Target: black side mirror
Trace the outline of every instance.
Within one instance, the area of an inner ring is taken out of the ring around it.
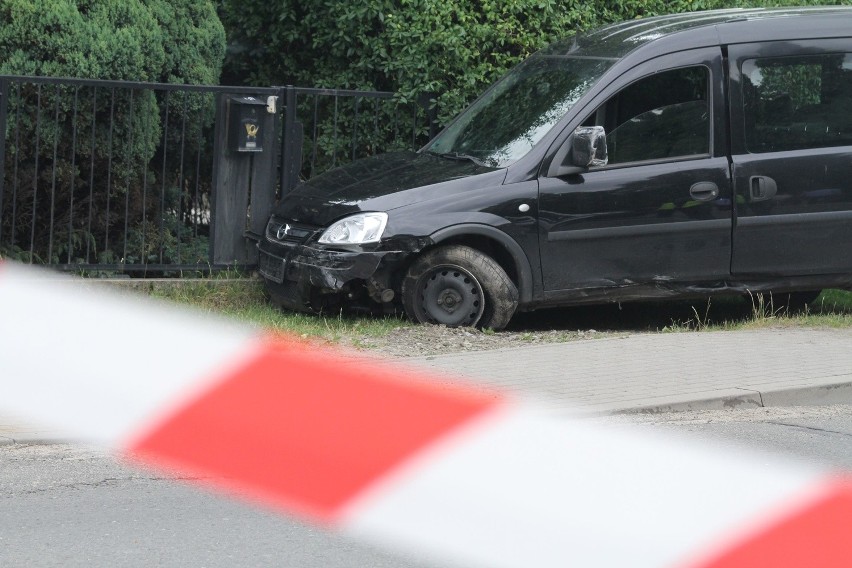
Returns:
[[[606,166],[608,161],[605,129],[601,126],[592,126],[590,127],[578,127],[563,147],[556,155],[548,171],[548,177],[558,177],[580,173],[591,167]]]
[[[574,132],[572,144],[572,165],[586,168],[606,165],[608,160],[605,129],[601,126],[594,126],[590,127],[578,127]]]

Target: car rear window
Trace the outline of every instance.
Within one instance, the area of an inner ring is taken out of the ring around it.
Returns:
[[[829,54],[751,59],[744,61],[742,67],[746,146],[749,152],[757,153],[852,145],[852,53],[833,53]]]

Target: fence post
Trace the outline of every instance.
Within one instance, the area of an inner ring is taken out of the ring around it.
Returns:
[[[211,203],[210,258],[214,267],[233,265],[255,264],[257,260],[256,247],[252,244],[262,238],[264,229],[275,200],[275,183],[279,155],[276,150],[277,130],[277,113],[268,112],[269,106],[257,115],[260,130],[258,141],[263,150],[258,152],[240,152],[230,146],[235,143],[229,130],[235,123],[230,115],[238,111],[228,94],[220,94],[217,99],[214,154],[213,190]]]
[[[281,196],[287,195],[298,183],[301,166],[301,161],[303,134],[303,125],[297,121],[296,110],[296,88],[291,85],[281,88],[280,100],[284,100],[284,119],[282,143],[281,192]]]
[[[232,106],[229,102],[229,95],[221,93],[217,95],[215,127],[213,184],[211,196],[210,259],[214,267],[245,264],[250,256],[244,233],[247,228],[247,212],[250,189],[251,163],[251,154],[234,152],[229,146],[229,121]]]
[[[261,134],[264,151],[252,157],[250,212],[249,227],[245,234],[246,238],[259,242],[263,237],[266,225],[276,200],[277,170],[279,165],[280,153],[277,149],[279,127],[278,110],[270,114],[269,107],[262,121]],[[257,263],[257,251],[255,247],[250,247],[248,260],[252,263]]]

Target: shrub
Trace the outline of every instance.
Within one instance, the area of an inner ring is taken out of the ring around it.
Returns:
[[[402,100],[412,100],[421,92],[436,92],[439,115],[443,123],[450,119],[504,72],[531,53],[554,40],[604,23],[666,13],[725,7],[839,3],[816,0],[802,0],[783,2],[727,0],[627,0],[582,2],[574,0],[460,0],[445,2],[438,0],[363,0],[355,3],[338,0],[294,0],[287,2],[269,2],[262,0],[219,0],[219,14],[228,32],[229,49],[226,61],[227,81],[260,85],[292,85],[396,91]]]
[[[184,130],[194,132],[213,119],[205,96],[180,93],[165,122],[164,96],[151,90],[111,89],[13,81],[9,94],[5,165],[6,188],[15,187],[14,200],[7,198],[0,213],[0,245],[33,247],[34,259],[44,262],[82,262],[100,260],[119,263],[126,250],[114,250],[120,236],[139,230],[127,221],[143,217],[139,211],[156,206],[140,199],[142,185],[154,183],[163,163],[177,164],[169,144]],[[217,83],[225,51],[225,33],[211,2],[204,0],[59,0],[46,3],[33,0],[0,0],[0,74],[155,82]],[[172,198],[160,215],[172,215],[179,191],[164,192]],[[163,124],[169,127],[168,152],[161,152]]]

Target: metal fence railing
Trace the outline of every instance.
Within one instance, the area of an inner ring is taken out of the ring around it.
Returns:
[[[348,161],[385,151],[418,148],[435,133],[435,120],[427,99],[401,103],[392,93],[280,87],[259,88],[185,85],[31,77],[0,76],[0,256],[72,271],[122,273],[137,276],[177,275],[187,271],[207,272],[233,266],[235,262],[222,263],[211,228],[219,222],[218,232],[231,231],[242,239],[253,216],[265,216],[275,200],[299,182]],[[232,219],[216,219],[216,165],[230,149],[225,141],[228,120],[223,114],[223,97],[238,94],[277,98],[274,142],[267,155],[278,175],[272,176],[264,190],[245,197],[252,206]],[[241,257],[243,267],[252,267],[251,254]]]
[[[433,104],[434,94],[425,93],[416,101],[401,103],[392,92],[305,88],[288,86],[281,89],[284,111],[284,139],[292,141],[302,140],[303,144],[293,143],[284,145],[281,189],[285,193],[301,180],[305,180],[343,163],[385,152],[418,149],[437,133],[437,115]]]

